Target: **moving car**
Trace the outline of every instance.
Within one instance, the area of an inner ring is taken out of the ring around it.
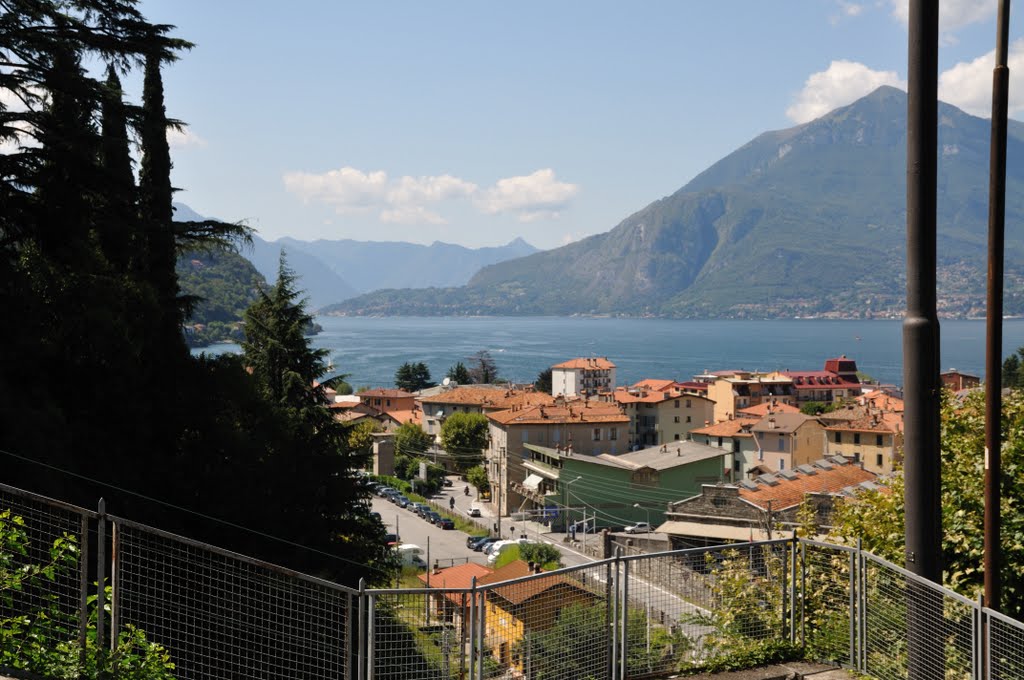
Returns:
[[[637,522],[636,524],[625,527],[624,531],[630,534],[645,533],[649,533],[651,529],[650,525],[646,522]]]
[[[490,548],[487,559],[488,563],[494,564],[505,550],[514,545],[518,546],[528,544],[537,543],[536,540],[520,538],[521,539],[515,539],[499,541],[493,544]]]
[[[477,518],[481,517],[481,513],[480,509],[476,507],[472,507],[469,511],[469,516]]]

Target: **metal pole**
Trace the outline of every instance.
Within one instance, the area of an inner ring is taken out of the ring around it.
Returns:
[[[357,659],[357,674],[358,680],[366,680],[366,650],[367,640],[366,607],[365,579],[361,578],[359,582],[358,611],[358,636]]]
[[[111,528],[112,539],[111,562],[110,578],[111,580],[111,589],[110,608],[111,614],[110,647],[111,652],[115,652],[120,625],[119,607],[118,568],[118,549],[119,527],[118,523],[114,521]]]
[[[375,627],[376,623],[375,618],[376,600],[376,596],[372,593],[368,595],[367,620],[367,625],[368,645],[366,661],[366,678],[371,679],[375,678],[375,646],[376,638]]]
[[[81,520],[81,527],[80,542],[81,548],[79,562],[79,623],[78,638],[80,662],[84,668],[86,658],[88,619],[88,594],[89,582],[88,578],[90,553],[89,548],[89,517],[83,513]]]
[[[1003,301],[1008,87],[1007,46],[1008,41],[1010,0],[1000,0],[997,33],[996,64],[993,74],[989,204],[988,282],[986,320],[986,382],[985,453],[984,575],[985,603],[989,608],[999,610],[1001,585],[1000,573],[1001,431],[1001,369]]]
[[[105,634],[105,583],[106,579],[105,570],[106,526],[105,501],[102,497],[98,502],[97,551],[96,559],[97,569],[97,595],[96,600],[97,622],[96,626],[97,634],[97,651],[104,649],[106,639]]]
[[[910,0],[907,153],[907,308],[903,326],[904,392],[905,397],[906,569],[935,582],[941,582],[940,544],[941,540],[939,428],[939,326],[936,308],[936,190],[938,5],[930,0]]]

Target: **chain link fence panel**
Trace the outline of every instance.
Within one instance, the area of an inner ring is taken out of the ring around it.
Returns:
[[[114,519],[115,531],[114,617],[121,627],[130,624],[145,631],[147,638],[166,647],[175,665],[175,677],[182,679],[289,677],[315,679],[350,679],[354,660],[353,632],[357,623],[355,599],[358,592],[124,520]]]

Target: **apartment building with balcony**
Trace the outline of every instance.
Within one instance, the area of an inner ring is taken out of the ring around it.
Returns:
[[[587,358],[577,358],[552,366],[552,395],[570,398],[584,396],[594,396],[602,392],[614,389],[616,382],[616,365],[604,357],[591,357]]]

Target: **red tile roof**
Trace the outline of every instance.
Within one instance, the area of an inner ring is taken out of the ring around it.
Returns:
[[[523,390],[511,390],[504,388],[483,387],[470,385],[457,387],[420,400],[424,404],[454,404],[479,407],[483,410],[502,410],[517,406],[525,406],[554,403],[555,398],[547,393]]]
[[[548,406],[543,405],[511,409],[487,414],[488,419],[503,425],[563,423],[628,423],[630,419],[625,415],[616,403],[574,401],[566,403],[561,402]]]
[[[552,366],[553,369],[573,369],[596,370],[605,370],[615,368],[615,364],[610,361],[606,358],[592,357],[587,358],[577,358]]]
[[[737,415],[741,414],[750,416],[760,418],[771,413],[799,413],[800,409],[790,404],[765,402],[757,405],[737,410]]]
[[[476,577],[478,583],[495,571],[489,567],[474,563],[466,563],[429,573],[429,587],[441,589],[467,589],[472,587],[473,578]],[[463,593],[444,592],[444,597],[457,607],[470,606],[470,596],[464,597]],[[427,584],[428,580],[428,573],[418,574],[418,579]]]
[[[366,397],[397,398],[411,398],[415,396],[414,394],[398,389],[376,388],[361,392],[357,395],[361,398]]]
[[[732,420],[728,420],[692,430],[691,433],[712,436],[730,436],[751,437],[750,429],[760,420],[755,418],[740,418]]]
[[[777,485],[772,486],[759,483],[756,490],[740,487],[739,493],[742,498],[766,510],[770,499],[773,511],[783,510],[801,504],[806,493],[837,493],[847,487],[874,480],[877,476],[857,465],[849,464],[842,465],[832,463],[832,470],[814,468],[816,474],[808,475],[796,470],[797,478],[790,480],[776,474]]]
[[[548,576],[542,576],[526,581],[505,586],[501,586],[491,589],[491,591],[514,605],[521,604],[539,595],[555,588],[566,590],[573,590],[587,595],[594,596],[577,582],[558,574],[553,574]],[[489,576],[485,577],[482,581],[478,580],[478,585],[496,583],[522,577],[530,574],[529,565],[521,560],[516,560],[496,570]]]

